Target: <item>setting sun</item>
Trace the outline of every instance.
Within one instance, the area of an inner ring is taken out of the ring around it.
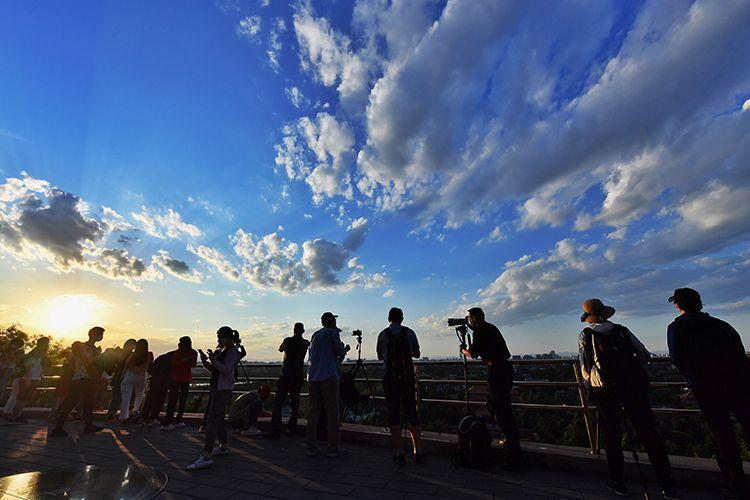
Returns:
[[[109,304],[99,299],[95,295],[75,294],[57,296],[52,299],[46,316],[45,327],[49,329],[51,333],[67,336],[86,330],[100,319],[100,311]]]

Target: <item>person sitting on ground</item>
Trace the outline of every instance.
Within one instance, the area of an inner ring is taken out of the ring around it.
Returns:
[[[672,478],[670,462],[658,431],[648,397],[649,379],[641,364],[650,358],[650,353],[626,326],[612,323],[609,319],[615,314],[615,308],[604,305],[600,299],[589,299],[582,304],[583,311],[580,320],[588,324],[580,334],[578,340],[581,371],[584,382],[589,389],[589,398],[596,406],[606,437],[605,446],[610,477],[606,487],[618,496],[628,496],[628,491],[624,481],[624,459],[622,447],[622,436],[623,410],[632,424],[648,454],[664,498],[673,499],[678,497]]]
[[[20,388],[18,397],[7,419],[12,422],[24,422],[22,411],[30,401],[31,402],[42,379],[43,374],[48,364],[48,351],[51,340],[47,337],[42,337],[37,340],[35,348],[25,355],[18,364],[15,371],[19,381]]]
[[[183,416],[185,409],[192,379],[192,370],[196,365],[198,353],[192,347],[192,340],[188,335],[180,338],[177,350],[172,351],[171,364],[168,376],[168,398],[166,414],[162,424],[162,430],[166,431],[170,431],[176,428],[184,428]],[[177,405],[177,414],[176,419],[174,413]]]
[[[239,431],[242,436],[249,437],[255,437],[262,434],[256,426],[259,417],[271,415],[263,409],[264,403],[271,394],[271,387],[267,385],[261,385],[257,391],[243,394],[237,398],[231,406],[229,412],[229,420],[230,426]]]
[[[147,427],[158,423],[159,414],[166,398],[169,381],[169,373],[171,369],[173,350],[157,357],[151,364],[148,369],[148,387],[142,410],[143,424]]]
[[[218,346],[216,351],[208,350],[208,356],[201,349],[199,352],[202,364],[211,374],[209,385],[210,389],[208,416],[206,421],[204,450],[197,460],[186,468],[189,470],[197,470],[207,468],[213,465],[213,457],[224,454],[228,452],[225,412],[230,401],[235,382],[235,371],[239,361],[239,352],[233,341],[234,330],[230,327],[224,326],[217,331],[217,338]],[[219,448],[214,448],[217,439],[219,443]]]
[[[14,338],[0,350],[0,401],[2,401],[5,392],[8,385],[13,379],[14,371],[17,364],[23,357],[23,352],[24,340],[19,337]]]
[[[750,363],[739,333],[729,324],[702,311],[703,305],[700,294],[692,288],[680,288],[668,299],[681,314],[668,326],[667,336],[671,360],[687,381],[710,428],[718,450],[718,462],[725,484],[722,491],[725,495],[745,499],[750,498],[750,490],[744,473],[740,448],[731,418],[732,414],[741,426],[745,442],[750,445]]]
[[[461,353],[472,358],[480,358],[487,367],[487,410],[493,417],[504,433],[506,438],[501,444],[508,453],[507,467],[517,468],[523,464],[523,459],[518,428],[512,409],[511,394],[513,386],[514,370],[510,361],[511,355],[506,342],[499,329],[493,324],[486,321],[484,311],[477,306],[468,310],[467,325],[473,332],[473,341],[470,346],[461,349]]]
[[[135,347],[136,343],[136,339],[131,338],[124,341],[122,348],[117,350],[117,359],[115,368],[110,380],[112,390],[111,399],[107,409],[107,422],[114,422],[115,416],[120,408],[122,403],[121,388],[122,379],[125,363]]]
[[[340,330],[336,324],[336,316],[329,312],[325,312],[321,317],[322,328],[315,332],[312,337],[309,349],[309,365],[308,376],[309,394],[306,437],[307,441],[307,453],[310,458],[318,455],[317,434],[318,421],[323,410],[326,416],[328,445],[326,456],[330,458],[335,458],[341,456],[339,448],[340,437],[339,388],[339,381],[341,377],[340,365],[349,349],[340,339]]]
[[[153,353],[149,351],[148,342],[146,339],[139,339],[136,343],[134,350],[128,357],[124,365],[123,374],[121,385],[121,406],[119,419],[122,424],[138,421],[141,414],[141,408],[145,395],[146,384],[149,368],[153,362]],[[133,415],[130,414],[130,408],[131,398],[133,398]]]
[[[406,461],[404,453],[401,432],[401,420],[402,410],[408,422],[413,448],[413,459],[415,463],[422,463],[426,457],[420,450],[421,429],[419,416],[417,411],[415,377],[412,359],[421,357],[419,344],[415,332],[402,324],[404,317],[403,312],[400,308],[392,307],[388,315],[389,327],[380,332],[377,341],[377,358],[384,363],[383,388],[385,396],[394,462],[398,465],[405,465]]]
[[[291,435],[297,433],[297,426],[301,388],[304,381],[304,362],[310,343],[302,336],[305,331],[303,323],[294,323],[293,336],[285,338],[279,347],[279,351],[284,353],[284,357],[281,374],[278,380],[272,415],[271,432],[263,437],[278,438],[281,433],[281,412],[287,396],[289,396],[291,412],[287,424],[287,432]]]
[[[64,429],[64,425],[70,413],[79,401],[82,401],[84,426],[83,433],[93,433],[101,431],[103,428],[93,424],[93,402],[96,386],[101,376],[96,360],[101,351],[95,344],[103,340],[105,329],[97,326],[90,329],[88,333],[89,340],[84,343],[74,343],[75,348],[71,350],[70,360],[72,364],[72,372],[68,395],[59,407],[56,426],[50,433],[50,437],[64,437],[68,435]]]

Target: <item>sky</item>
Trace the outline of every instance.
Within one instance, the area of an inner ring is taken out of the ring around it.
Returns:
[[[106,327],[105,347],[130,337],[150,339],[154,352],[170,350],[181,335],[192,335],[197,346],[210,347],[215,330],[224,323],[241,331],[251,360],[277,360],[279,342],[299,320],[313,333],[324,310],[338,314],[343,337],[360,328],[365,332],[363,354],[371,358],[390,306],[401,306],[427,357],[455,356],[458,344],[446,320],[479,305],[503,333],[513,354],[575,351],[581,301],[595,296],[618,309],[614,320],[626,324],[652,351],[666,350],[665,327],[677,313],[667,300],[674,287],[692,286],[701,291],[707,311],[731,322],[750,343],[750,45],[750,1],[511,1],[379,0],[333,1],[225,0],[176,2],[3,2],[0,12],[0,324],[18,323],[35,332],[79,340],[93,323]]]

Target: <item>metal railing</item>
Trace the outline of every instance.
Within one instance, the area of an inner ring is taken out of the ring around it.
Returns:
[[[598,455],[598,423],[595,418],[596,407],[588,404],[579,361],[575,358],[562,358],[560,359],[513,359],[509,361],[515,366],[528,366],[561,365],[570,367],[574,380],[570,381],[526,380],[516,380],[513,385],[519,389],[544,388],[576,389],[579,404],[548,404],[516,402],[512,403],[513,408],[522,411],[574,412],[582,415],[591,452]],[[462,366],[463,360],[415,360],[414,364],[418,403],[459,406],[466,405],[466,401],[458,399],[421,398],[420,389],[425,386],[438,384],[464,386],[464,379],[438,379],[421,377],[424,368],[435,366]],[[277,380],[279,376],[244,376],[242,368],[272,370],[278,374],[282,363],[242,363],[238,384],[255,383],[268,383]],[[191,394],[206,395],[210,392],[206,388],[209,379],[204,368],[196,368],[191,386]],[[693,416],[701,414],[699,409],[689,408],[656,407],[652,409],[656,415],[673,416]],[[688,388],[686,381],[675,382],[651,382],[651,389],[666,388]],[[467,389],[470,394],[475,387],[486,385],[488,381],[480,379],[470,379]],[[355,382],[361,384],[369,383],[380,384],[380,378],[356,378]],[[664,357],[650,359],[651,363],[668,363],[671,359]],[[379,361],[363,361],[363,366],[383,366]],[[53,375],[42,377],[46,382],[55,382],[61,377]],[[484,368],[480,361],[468,361],[469,367]],[[467,403],[473,406],[484,406],[486,401],[471,400]],[[41,391],[54,391],[56,387],[45,385],[37,389]],[[347,361],[342,364],[344,369],[354,367],[355,361]],[[374,399],[383,401],[385,397],[373,395]],[[301,393],[300,397],[307,397],[308,393]]]

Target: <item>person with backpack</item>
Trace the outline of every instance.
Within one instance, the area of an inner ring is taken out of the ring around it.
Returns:
[[[486,321],[484,311],[477,306],[468,310],[467,325],[473,332],[473,340],[470,346],[461,349],[461,353],[472,358],[480,358],[487,367],[487,408],[505,434],[506,438],[502,444],[507,453],[507,466],[512,467],[518,467],[523,464],[523,459],[518,428],[512,411],[511,394],[513,383],[514,371],[512,365],[509,361],[511,356],[504,338],[496,326]]]
[[[162,430],[167,431],[186,427],[182,420],[186,405],[192,379],[192,370],[196,365],[198,354],[192,347],[192,339],[188,336],[179,338],[178,349],[172,352],[171,361],[167,383],[168,399],[165,417],[162,423]],[[177,406],[177,414],[176,419],[174,413]]]
[[[581,372],[584,383],[589,389],[589,398],[596,406],[606,439],[605,446],[610,478],[606,487],[618,496],[628,496],[628,491],[624,481],[624,459],[622,447],[623,426],[623,412],[629,420],[646,449],[664,498],[673,499],[679,497],[672,480],[671,467],[663,442],[657,431],[654,417],[648,397],[649,379],[641,363],[650,359],[650,353],[627,327],[608,321],[615,313],[614,307],[604,305],[600,299],[590,299],[583,302],[580,321],[588,324],[579,335],[578,341]]]
[[[149,366],[147,370],[148,376],[148,388],[143,406],[142,414],[144,426],[149,427],[158,422],[158,417],[167,395],[169,376],[174,351],[170,351],[155,358]]]
[[[141,413],[141,406],[144,400],[148,371],[154,359],[152,351],[149,351],[148,342],[146,339],[139,339],[136,343],[134,350],[128,357],[124,365],[121,386],[121,405],[119,418],[121,423],[125,424],[133,421],[137,421]],[[130,413],[130,408],[131,398],[133,398],[133,417]]]
[[[412,359],[421,357],[420,348],[415,332],[402,324],[404,317],[403,310],[393,306],[388,315],[389,327],[380,332],[377,341],[377,358],[384,363],[383,387],[388,417],[394,463],[403,466],[406,462],[401,435],[402,411],[408,424],[413,447],[413,462],[419,464],[425,460],[425,456],[420,450],[421,427],[416,402],[416,390],[414,369]]]
[[[110,382],[112,390],[111,399],[107,409],[107,422],[114,422],[116,413],[120,408],[122,400],[121,389],[122,378],[125,362],[134,349],[136,344],[136,339],[131,338],[124,341],[122,348],[117,351],[117,360],[114,371],[111,377]]]
[[[291,436],[297,432],[297,423],[299,411],[300,392],[304,379],[304,362],[310,342],[302,337],[305,331],[303,323],[295,323],[293,330],[293,336],[283,339],[278,351],[284,353],[283,363],[281,373],[277,383],[277,388],[273,408],[270,433],[263,437],[278,438],[281,433],[281,416],[282,408],[287,397],[289,397],[291,410],[287,425],[287,431]]]
[[[309,366],[308,371],[309,393],[306,436],[308,457],[316,457],[319,453],[317,442],[318,424],[321,413],[325,411],[327,426],[328,447],[325,455],[330,458],[336,458],[342,455],[339,449],[340,433],[339,392],[339,382],[341,375],[340,365],[348,351],[348,347],[340,339],[340,330],[337,326],[336,315],[326,311],[321,317],[321,323],[323,327],[314,333],[311,338],[309,350]]]
[[[101,352],[100,348],[95,345],[103,339],[105,330],[101,327],[95,326],[88,331],[88,342],[74,343],[70,358],[72,372],[67,396],[58,409],[58,415],[56,425],[49,435],[53,437],[64,437],[69,434],[64,430],[64,425],[70,413],[80,400],[83,406],[84,434],[102,431],[104,428],[93,424],[93,403],[97,385],[101,379],[101,373],[97,364],[97,359]]]
[[[15,369],[15,373],[19,382],[19,394],[7,418],[12,422],[23,422],[22,412],[25,407],[32,399],[42,379],[42,376],[48,364],[48,360],[47,355],[50,343],[49,337],[41,337],[36,341],[36,346],[19,361]]]
[[[213,457],[228,453],[225,413],[230,402],[235,382],[235,371],[240,359],[240,354],[233,340],[235,331],[230,326],[222,326],[217,332],[217,351],[209,350],[207,356],[201,349],[199,352],[202,364],[211,374],[209,385],[210,389],[208,416],[206,421],[204,450],[195,462],[187,466],[187,470],[199,470],[213,466]],[[215,449],[215,443],[218,439],[219,447]]]
[[[750,492],[743,468],[740,448],[731,419],[732,414],[742,428],[745,441],[750,445],[750,362],[740,336],[731,325],[702,311],[703,305],[700,294],[692,288],[677,288],[668,300],[681,314],[668,326],[667,335],[670,356],[674,365],[686,379],[709,426],[718,449],[718,463],[726,484],[722,489],[725,495],[745,499],[750,498]]]

